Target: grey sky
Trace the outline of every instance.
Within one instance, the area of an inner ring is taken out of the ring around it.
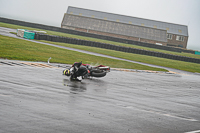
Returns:
[[[200,35],[200,0],[0,0],[0,16],[3,17],[32,22],[61,27],[60,26],[64,14],[67,10],[68,6],[71,6],[95,10],[107,12],[124,15],[155,20],[173,23],[185,25],[188,25],[189,35],[188,45],[187,48],[196,50],[200,50],[200,45],[199,41]]]

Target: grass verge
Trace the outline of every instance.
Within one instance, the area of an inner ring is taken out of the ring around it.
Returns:
[[[138,54],[128,53],[117,51],[105,49],[93,47],[86,46],[80,45],[76,45],[64,43],[53,42],[47,41],[41,41],[44,42],[59,45],[69,47],[93,52],[107,55],[117,57],[134,61],[142,62],[150,64],[172,68],[173,68],[186,71],[192,72],[196,72],[200,73],[200,64],[187,62],[174,60],[162,58],[150,56],[142,55]]]
[[[195,58],[199,58],[200,60],[200,55],[196,55],[188,53],[180,53],[169,51],[157,49],[145,47],[134,45],[129,44],[121,43],[105,40],[99,39],[88,37],[81,36],[64,33],[52,31],[46,30],[44,30],[48,33],[46,34],[53,35],[67,37],[80,39],[85,40],[98,42],[110,44],[122,46],[127,47],[129,47],[141,49],[152,51],[165,53],[170,54],[184,56]],[[40,29],[28,27],[22,26],[11,24],[4,23],[0,22],[0,27],[5,27],[15,29],[20,29],[37,30],[42,30],[44,29]]]
[[[121,58],[129,59],[130,60],[142,62],[151,64],[163,66],[177,69],[192,72],[196,72],[200,73],[200,66],[199,64],[186,62],[173,60],[155,57],[142,55],[135,54],[109,50],[105,49],[89,47],[85,46],[76,45],[61,43],[50,42],[48,43],[53,43],[59,45],[76,48],[90,51],[99,53],[113,56]],[[111,42],[110,44],[120,45],[125,46],[123,45],[131,46],[137,48],[141,46],[138,46],[126,44],[114,42],[103,40],[92,38],[79,36],[73,35],[57,32],[45,30],[48,34],[53,35],[64,36],[76,38],[93,41],[97,41],[105,43],[107,42]],[[152,50],[152,48],[149,48],[141,47],[141,49],[151,50],[154,51],[168,53],[178,55],[191,57],[196,58],[200,58],[200,56],[187,53],[179,53],[162,50],[158,50],[156,49]],[[21,29],[38,30],[42,30],[40,29],[39,29],[27,27],[3,23],[0,22],[0,26],[5,27],[16,29]],[[47,41],[42,41],[45,42],[49,42]],[[123,67],[126,68],[128,67]]]
[[[93,65],[97,65],[101,64],[109,66],[115,68],[123,68],[132,69],[145,70],[162,71],[166,71],[168,70],[158,68],[150,67],[143,65],[128,62],[124,61],[120,61],[118,60],[95,56],[78,52],[68,50],[45,45],[28,41],[9,37],[4,36],[0,35],[0,58],[12,59],[15,60],[36,61],[40,61],[47,62],[48,58],[51,57],[51,62],[61,63],[72,64],[75,62],[79,61],[83,61],[83,63],[87,63]]]

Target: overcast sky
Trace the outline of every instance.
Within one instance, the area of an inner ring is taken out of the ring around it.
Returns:
[[[0,17],[10,18],[25,21],[39,23],[54,26],[60,27],[64,14],[67,10],[68,6],[72,6],[77,7],[101,11],[118,14],[148,19],[173,23],[177,24],[188,25],[189,37],[187,48],[196,50],[200,50],[200,0],[0,0]]]

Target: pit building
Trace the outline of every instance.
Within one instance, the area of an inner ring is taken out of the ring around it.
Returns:
[[[116,14],[98,11],[80,8],[74,7],[69,6],[67,11],[64,15],[61,25],[62,28],[70,29],[85,32],[103,35],[132,40],[156,44],[160,45],[180,47],[185,48],[187,47],[188,37],[188,27],[184,25],[158,21],[141,18],[134,17]]]

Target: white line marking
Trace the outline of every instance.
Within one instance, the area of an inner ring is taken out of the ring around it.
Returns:
[[[200,130],[195,130],[197,131],[185,132],[186,133],[200,133]]]
[[[147,112],[155,114],[157,114],[169,117],[183,120],[192,121],[198,121],[198,120],[191,118],[187,117],[174,114],[175,115],[171,114],[170,114],[162,112],[150,110],[146,109],[148,110],[139,108],[134,108],[133,106],[129,106],[118,104],[118,106],[120,106],[124,108],[131,109],[137,109],[141,111]],[[200,132],[193,132],[196,133],[200,133]]]

